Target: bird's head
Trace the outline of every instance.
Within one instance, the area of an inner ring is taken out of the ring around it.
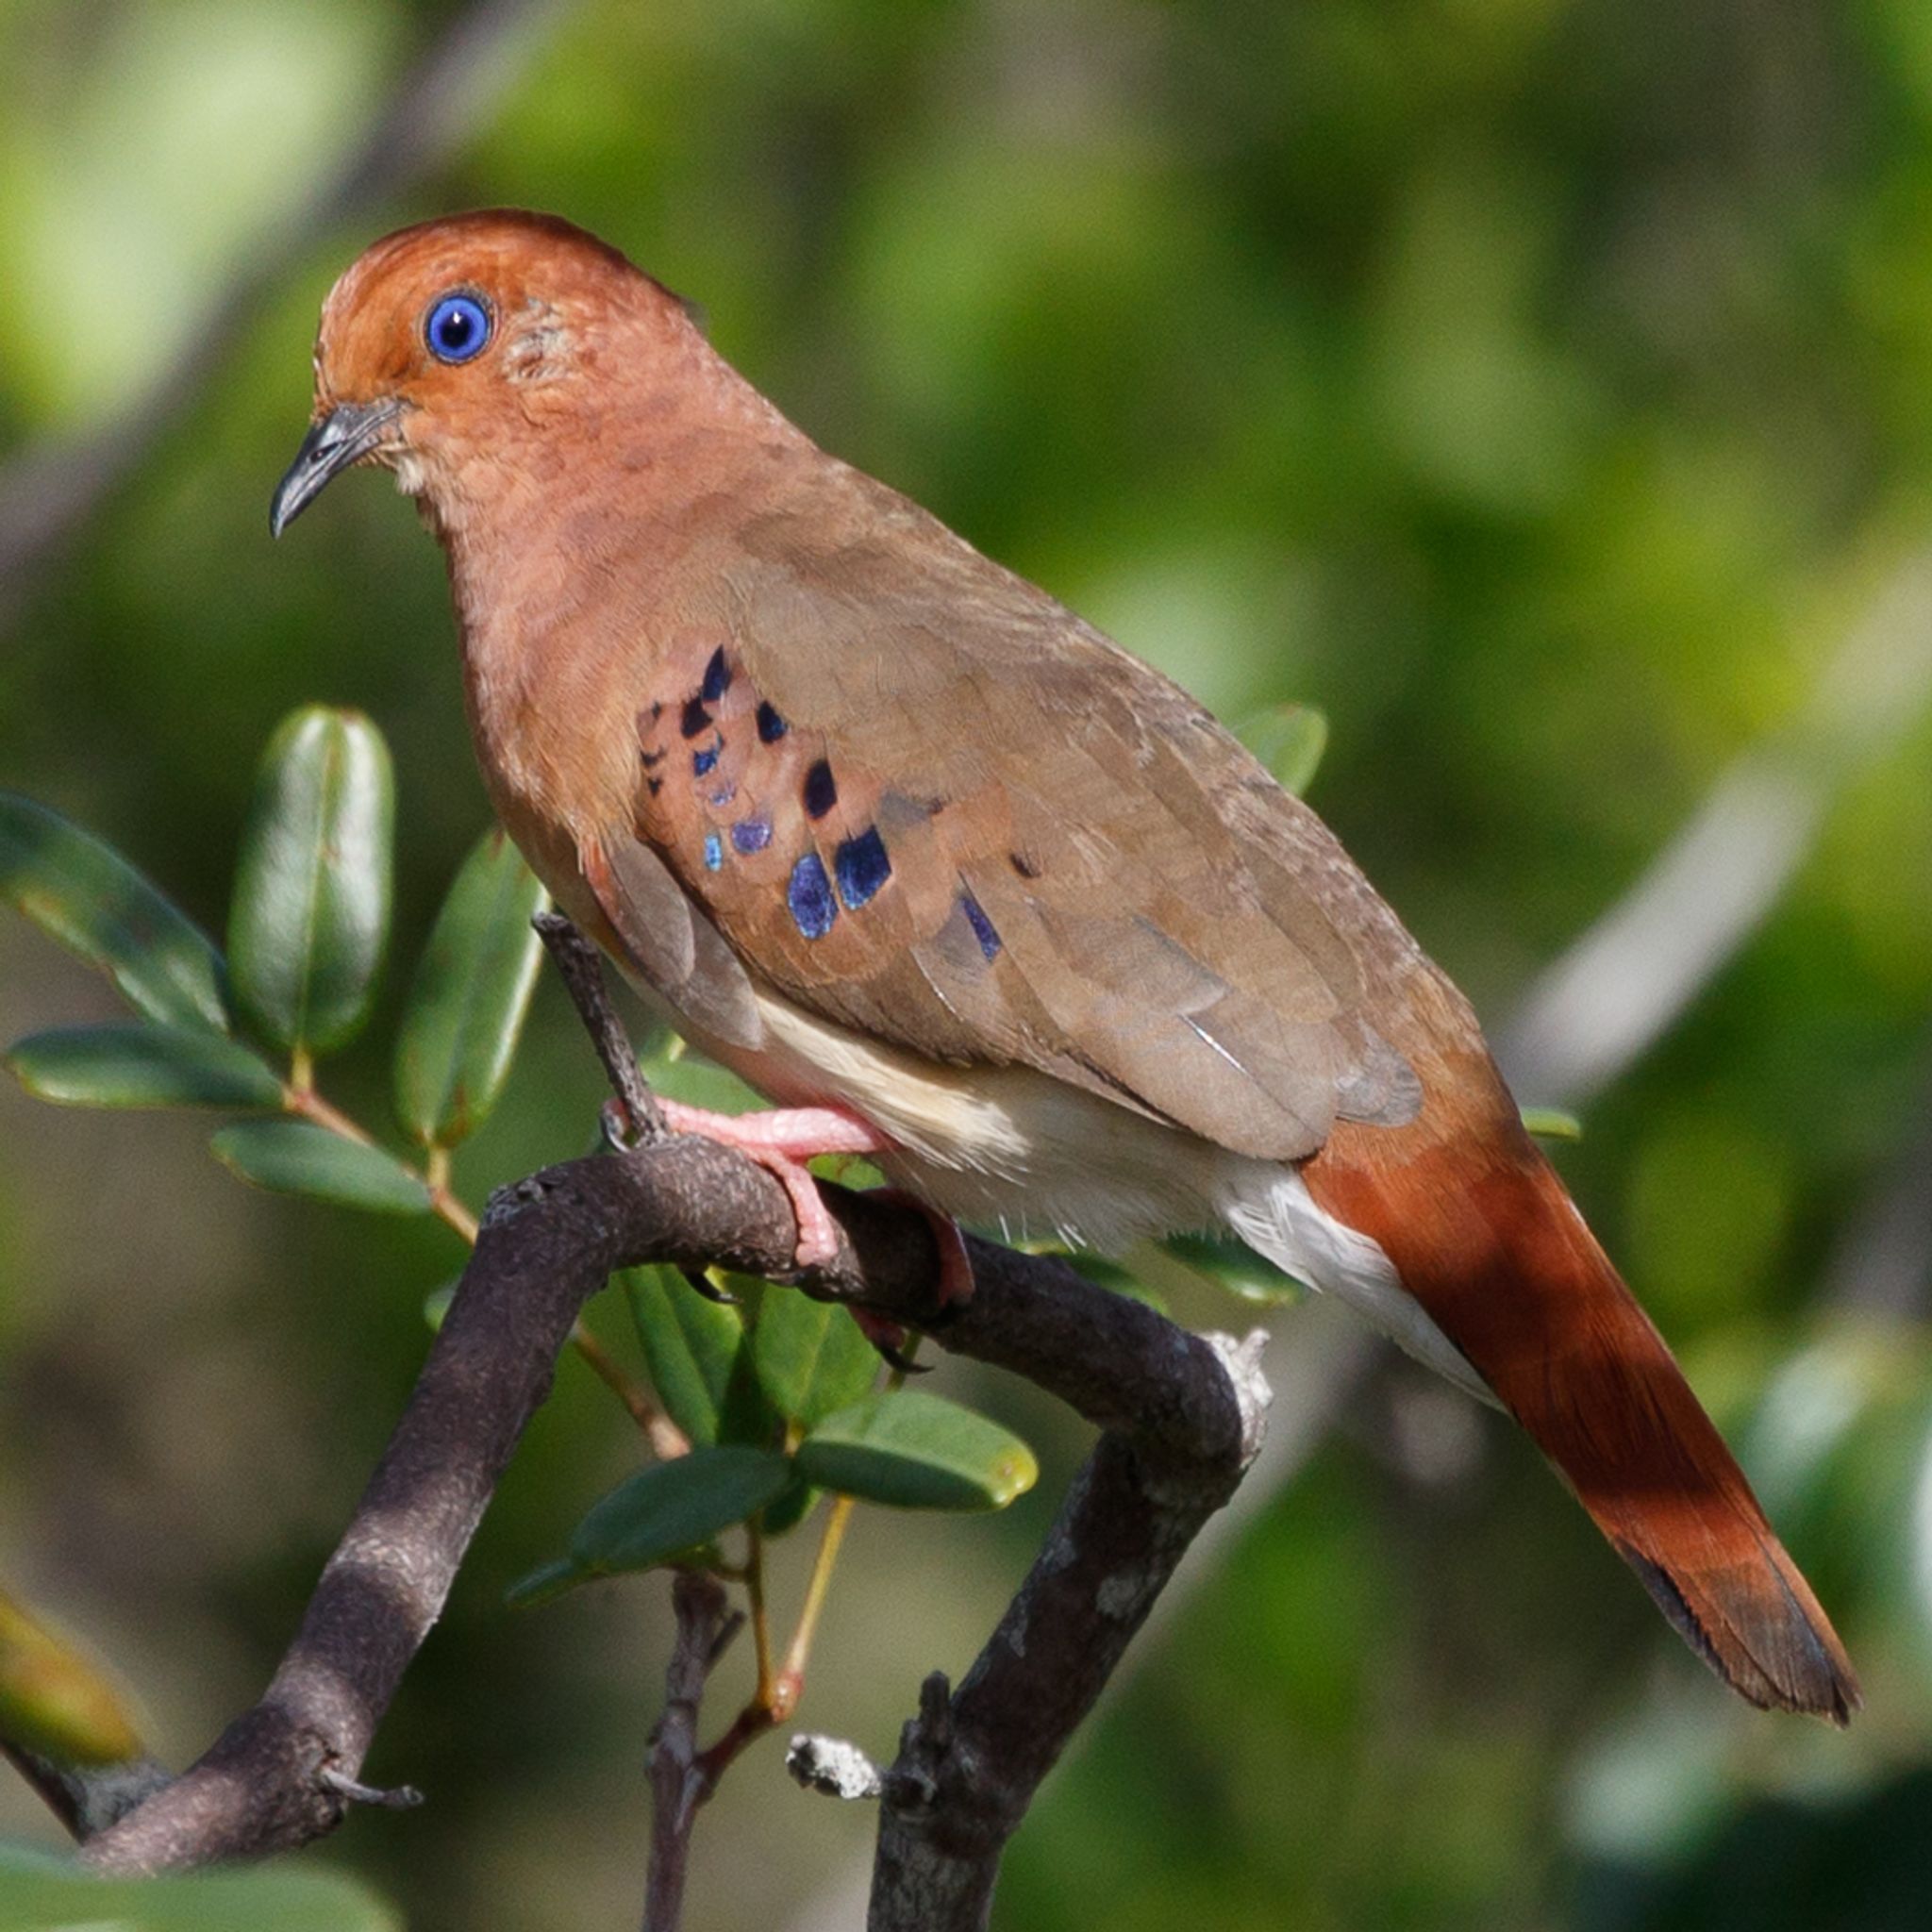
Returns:
[[[606,243],[558,219],[519,211],[491,210],[445,218],[398,231],[371,245],[336,282],[324,306],[314,355],[315,404],[311,426],[271,502],[271,529],[277,536],[340,471],[364,461],[391,467],[403,490],[444,513],[491,469],[533,476],[566,461],[566,440],[546,434],[567,414],[580,441],[617,397],[650,387],[654,366],[667,363],[698,339],[684,304]]]

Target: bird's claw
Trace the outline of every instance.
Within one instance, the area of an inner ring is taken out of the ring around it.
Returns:
[[[904,1324],[864,1309],[854,1307],[849,1310],[859,1328],[884,1361],[900,1374],[923,1374],[930,1372],[931,1365],[918,1362],[908,1350],[908,1331]]]

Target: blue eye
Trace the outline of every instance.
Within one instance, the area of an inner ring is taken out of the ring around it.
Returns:
[[[473,358],[489,341],[491,331],[491,320],[488,308],[474,296],[451,292],[435,301],[425,325],[425,339],[431,353],[444,363],[458,364]]]

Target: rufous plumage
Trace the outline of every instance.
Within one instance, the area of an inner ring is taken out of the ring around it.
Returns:
[[[1298,1277],[1352,1303],[1424,1361],[1519,1419],[1694,1650],[1751,1702],[1846,1719],[1859,1693],[1840,1643],[1663,1343],[1525,1132],[1471,1011],[1319,821],[1185,692],[899,494],[824,453],[712,351],[683,303],[605,244],[556,219],[499,210],[428,223],[375,242],[328,294],[316,350],[314,425],[275,499],[277,531],[342,467],[388,465],[444,547],[459,625],[470,721],[493,807],[553,894],[679,1031],[783,1109],[736,1125],[689,1120],[746,1144],[789,1178],[808,1257],[826,1233],[800,1158],[823,1145],[870,1149],[891,1179],[938,1214],[1113,1247],[1171,1229],[1227,1229]]]

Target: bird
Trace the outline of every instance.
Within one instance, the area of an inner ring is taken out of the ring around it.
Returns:
[[[1468,1004],[1309,809],[1181,688],[898,492],[824,451],[712,349],[693,308],[604,242],[555,216],[493,208],[408,226],[367,247],[326,294],[316,341],[311,423],[270,508],[276,536],[343,469],[386,466],[443,549],[460,638],[466,708],[491,807],[563,911],[600,942],[656,1012],[774,1105],[735,1120],[682,1108],[672,1123],[747,1150],[786,1180],[807,1264],[834,1236],[803,1160],[821,1151],[864,1152],[940,1224],[1045,1230],[1107,1252],[1179,1229],[1232,1234],[1299,1280],[1349,1303],[1419,1359],[1520,1423],[1695,1654],[1749,1703],[1846,1722],[1862,1698],[1845,1649],[1668,1349],[1528,1133]],[[971,1291],[958,1232],[941,1251],[945,1291]]]

